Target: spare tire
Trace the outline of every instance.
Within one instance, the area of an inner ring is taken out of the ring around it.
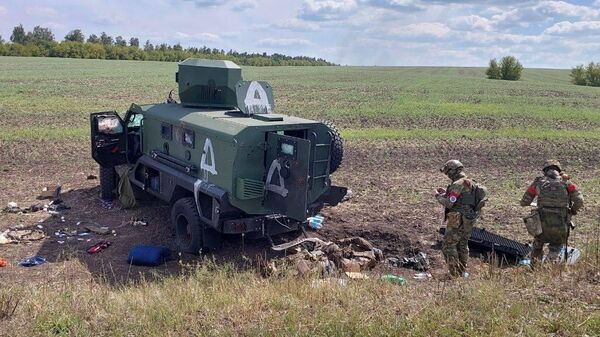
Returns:
[[[113,192],[116,187],[116,172],[114,167],[107,167],[99,166],[99,175],[101,191],[101,198],[104,200],[113,200]]]
[[[343,140],[339,131],[333,123],[329,121],[323,121],[324,124],[329,127],[332,137],[331,149],[330,168],[330,174],[334,173],[338,169],[342,162],[343,158],[344,149],[343,148]]]

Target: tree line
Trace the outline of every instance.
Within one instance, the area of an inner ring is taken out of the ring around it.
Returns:
[[[49,28],[38,26],[34,27],[32,31],[27,32],[21,24],[14,28],[9,42],[5,42],[0,35],[0,56],[18,56],[51,57],[92,59],[137,60],[178,62],[190,57],[209,59],[219,59],[230,60],[240,65],[257,66],[325,66],[336,65],[323,59],[304,56],[289,56],[276,53],[272,54],[262,53],[242,53],[232,50],[226,51],[222,49],[210,48],[205,46],[184,48],[178,43],[173,45],[163,43],[155,45],[148,40],[141,47],[139,38],[133,36],[128,40],[120,36],[113,37],[103,32],[99,35],[91,34],[86,38],[81,29],[74,29],[67,34],[62,41],[56,41],[53,33]]]

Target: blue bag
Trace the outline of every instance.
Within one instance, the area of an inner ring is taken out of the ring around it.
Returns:
[[[18,262],[19,265],[25,267],[30,267],[37,266],[43,264],[47,262],[43,257],[39,256],[34,256],[27,258],[23,259]]]
[[[129,253],[128,259],[128,263],[135,265],[146,266],[157,266],[165,262],[170,256],[170,251],[167,247],[161,246],[134,246]]]

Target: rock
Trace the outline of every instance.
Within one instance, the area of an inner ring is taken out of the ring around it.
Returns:
[[[343,258],[341,261],[342,270],[345,272],[360,272],[361,269],[359,264],[358,263],[354,261],[349,259]]]

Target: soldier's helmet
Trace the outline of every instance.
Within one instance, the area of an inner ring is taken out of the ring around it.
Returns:
[[[542,171],[544,171],[550,167],[555,166],[558,170],[560,173],[562,170],[562,168],[560,163],[558,160],[550,159],[552,160],[548,160],[544,163]]]
[[[463,164],[458,160],[453,159],[446,162],[442,168],[439,171],[445,174],[449,174],[447,173],[453,170],[456,170],[464,168]]]

